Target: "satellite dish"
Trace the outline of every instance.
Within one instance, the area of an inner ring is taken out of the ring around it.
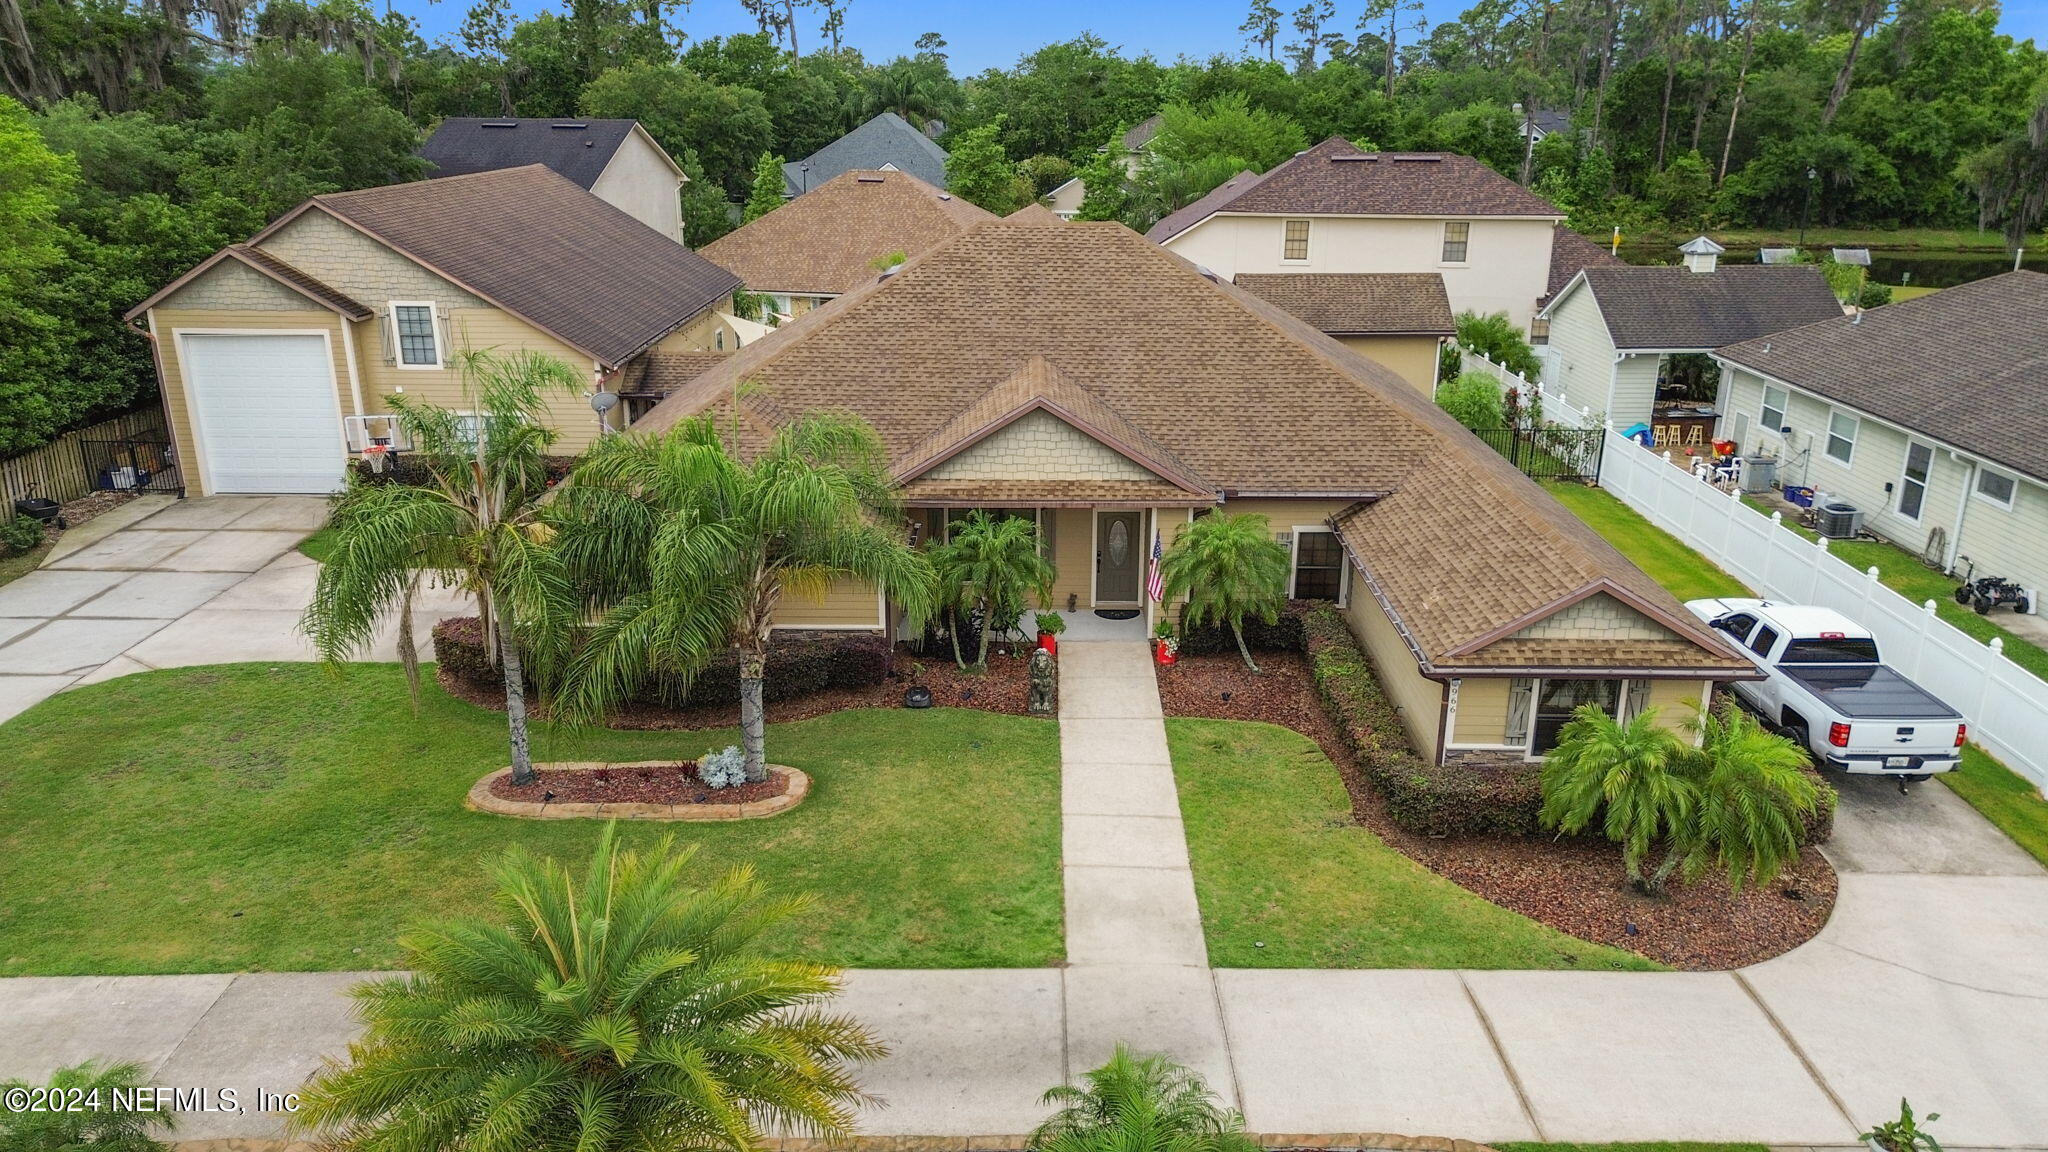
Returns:
[[[590,396],[590,405],[595,412],[601,415],[610,411],[620,403],[620,395],[609,391],[599,391]]]

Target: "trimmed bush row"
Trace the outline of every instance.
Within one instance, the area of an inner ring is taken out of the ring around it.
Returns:
[[[1255,619],[1246,621],[1242,628],[1247,646],[1254,651],[1282,651],[1301,652],[1305,650],[1304,617],[1320,602],[1291,599],[1272,625]],[[1236,654],[1236,641],[1227,627],[1212,625],[1190,630],[1184,625],[1184,605],[1178,652],[1188,655]]]
[[[892,654],[888,640],[875,633],[780,633],[770,642],[763,692],[768,700],[796,699],[827,690],[864,688],[880,684],[891,670]],[[435,658],[444,672],[475,688],[502,689],[503,675],[488,657],[480,621],[474,617],[457,617],[436,623],[432,635]],[[738,705],[738,652],[729,648],[717,655],[683,692],[676,682],[662,677],[649,682],[639,701],[672,705]]]

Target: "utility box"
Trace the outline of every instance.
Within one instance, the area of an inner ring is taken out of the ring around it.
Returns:
[[[1747,493],[1759,493],[1777,489],[1778,462],[1775,458],[1763,456],[1749,456],[1740,458],[1738,466],[1738,479],[1741,490]]]

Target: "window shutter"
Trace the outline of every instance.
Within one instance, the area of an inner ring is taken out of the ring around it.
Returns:
[[[1646,679],[1628,679],[1624,684],[1622,716],[1619,718],[1624,722],[1632,720],[1643,712],[1649,707],[1650,681]]]
[[[1535,682],[1532,678],[1518,678],[1511,681],[1504,742],[1510,744],[1525,744],[1529,738]]]
[[[380,318],[378,326],[381,336],[383,359],[388,364],[395,364],[397,360],[396,323],[396,309],[388,309]]]

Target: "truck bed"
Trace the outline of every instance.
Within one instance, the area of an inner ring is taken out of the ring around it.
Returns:
[[[1779,670],[1846,717],[1892,720],[1962,721],[1961,714],[1913,682],[1884,665],[1779,665]]]

